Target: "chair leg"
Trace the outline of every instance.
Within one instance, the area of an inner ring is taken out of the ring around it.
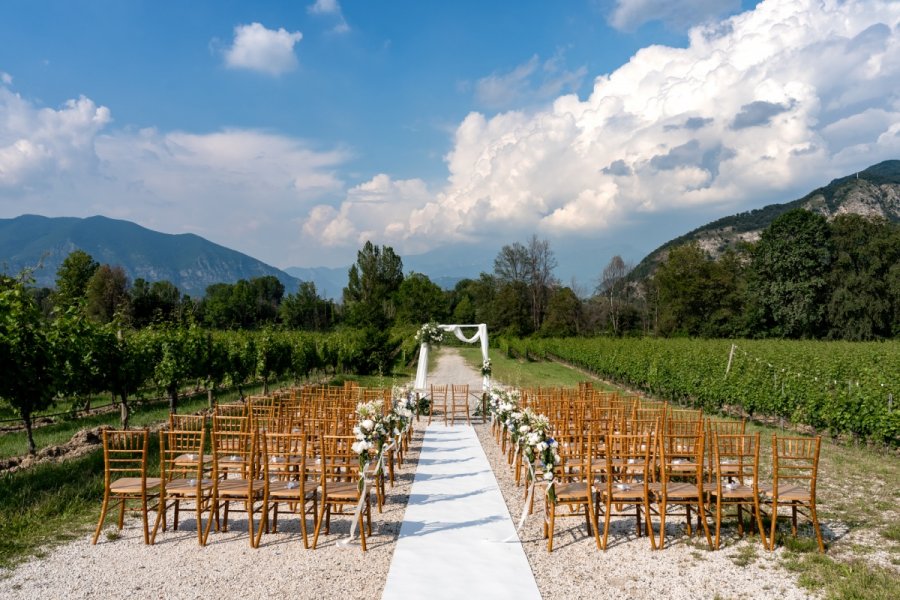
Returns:
[[[665,527],[667,504],[664,499],[660,504],[660,532],[658,549],[663,549],[665,542]]]
[[[109,492],[107,489],[104,494],[99,521],[92,541],[92,545],[96,544],[101,531],[107,513],[109,502]]]
[[[770,527],[769,550],[774,552],[775,548],[777,527],[778,510],[777,501],[773,499],[771,507],[771,523]]]
[[[553,540],[555,524],[555,503],[551,502],[549,510],[550,515],[549,526],[548,552],[552,552],[553,548]]]
[[[312,544],[312,549],[316,549],[318,537],[319,535],[320,527],[324,519],[324,514],[327,506],[327,502],[323,499],[321,507],[320,512],[316,521],[315,525],[314,536]]]
[[[142,518],[143,532],[145,545],[149,545],[149,535],[148,512],[148,504],[146,495],[143,495],[141,499],[142,507]]]
[[[816,535],[819,550],[820,554],[825,552],[825,548],[817,515],[815,503],[811,503],[809,506],[810,511],[810,515]]]
[[[648,536],[650,539],[651,549],[656,551],[657,547],[655,537],[653,533],[653,529],[649,501],[645,501],[643,505],[645,517],[646,527]]]
[[[605,505],[605,509],[604,530],[601,549],[605,551],[607,547],[609,528],[611,515],[612,505],[608,497],[606,504]]]

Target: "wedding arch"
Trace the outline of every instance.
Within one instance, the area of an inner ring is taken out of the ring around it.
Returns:
[[[451,332],[461,341],[468,343],[474,343],[480,341],[483,363],[489,359],[487,325],[482,323],[462,325],[454,324],[441,324],[437,327],[446,332]],[[428,342],[423,342],[420,347],[415,384],[416,391],[427,391],[427,379],[429,348]],[[490,374],[482,374],[482,387],[485,392],[490,389]],[[476,333],[470,337],[466,337],[462,329],[477,327]]]

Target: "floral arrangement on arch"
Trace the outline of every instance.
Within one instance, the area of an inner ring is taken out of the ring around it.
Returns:
[[[485,359],[482,364],[481,370],[481,374],[483,377],[492,375],[492,363],[490,359]]]
[[[430,322],[425,324],[417,331],[415,338],[417,344],[427,344],[431,346],[439,345],[443,340],[443,330],[440,329],[437,323]]]

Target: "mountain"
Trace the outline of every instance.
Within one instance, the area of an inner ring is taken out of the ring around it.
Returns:
[[[819,213],[829,219],[841,214],[851,213],[874,217],[882,217],[894,222],[900,222],[900,160],[889,160],[874,165],[858,173],[837,179],[797,200],[782,204],[774,204],[750,211],[719,219],[663,244],[644,258],[632,272],[631,277],[637,279],[645,277],[651,273],[659,262],[665,258],[669,249],[694,241],[713,257],[717,257],[728,248],[733,248],[743,242],[753,242],[759,239],[760,233],[777,217],[793,209],[802,208]]]
[[[84,218],[63,217],[51,218],[34,215],[23,215],[12,219],[0,219],[0,270],[14,274],[26,268],[42,265],[33,274],[39,286],[54,287],[57,268],[71,251],[80,249],[88,253],[100,264],[121,265],[130,280],[142,278],[150,282],[164,280],[172,282],[183,292],[195,297],[203,296],[207,286],[216,283],[233,283],[241,279],[272,275],[285,285],[286,293],[293,293],[299,285],[297,279],[280,270],[239,252],[224,247],[193,234],[166,234],[150,230],[131,222],[99,216]]]

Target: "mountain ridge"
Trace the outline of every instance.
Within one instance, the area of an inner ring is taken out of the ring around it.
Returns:
[[[279,279],[288,293],[296,290],[300,281],[286,273],[249,256],[190,233],[168,234],[155,231],[132,222],[98,215],[84,218],[74,217],[49,217],[27,214],[10,219],[0,219],[0,260],[8,273],[15,273],[27,268],[35,268],[32,274],[38,286],[54,287],[57,268],[71,251],[80,249],[91,255],[97,262],[121,266],[131,281],[141,277],[149,282],[164,280],[172,282],[183,292],[193,296],[202,296],[207,286],[216,283],[233,283],[239,280],[271,275]]]
[[[733,248],[742,242],[753,242],[757,240],[761,231],[780,215],[797,208],[802,208],[820,213],[830,220],[840,214],[851,213],[882,217],[894,222],[900,222],[900,160],[887,160],[871,166],[855,174],[838,178],[798,199],[784,203],[778,203],[720,218],[694,229],[663,244],[649,254],[635,267],[630,276],[635,279],[643,278],[651,274],[670,249],[696,240],[705,251],[715,258],[728,248]]]

